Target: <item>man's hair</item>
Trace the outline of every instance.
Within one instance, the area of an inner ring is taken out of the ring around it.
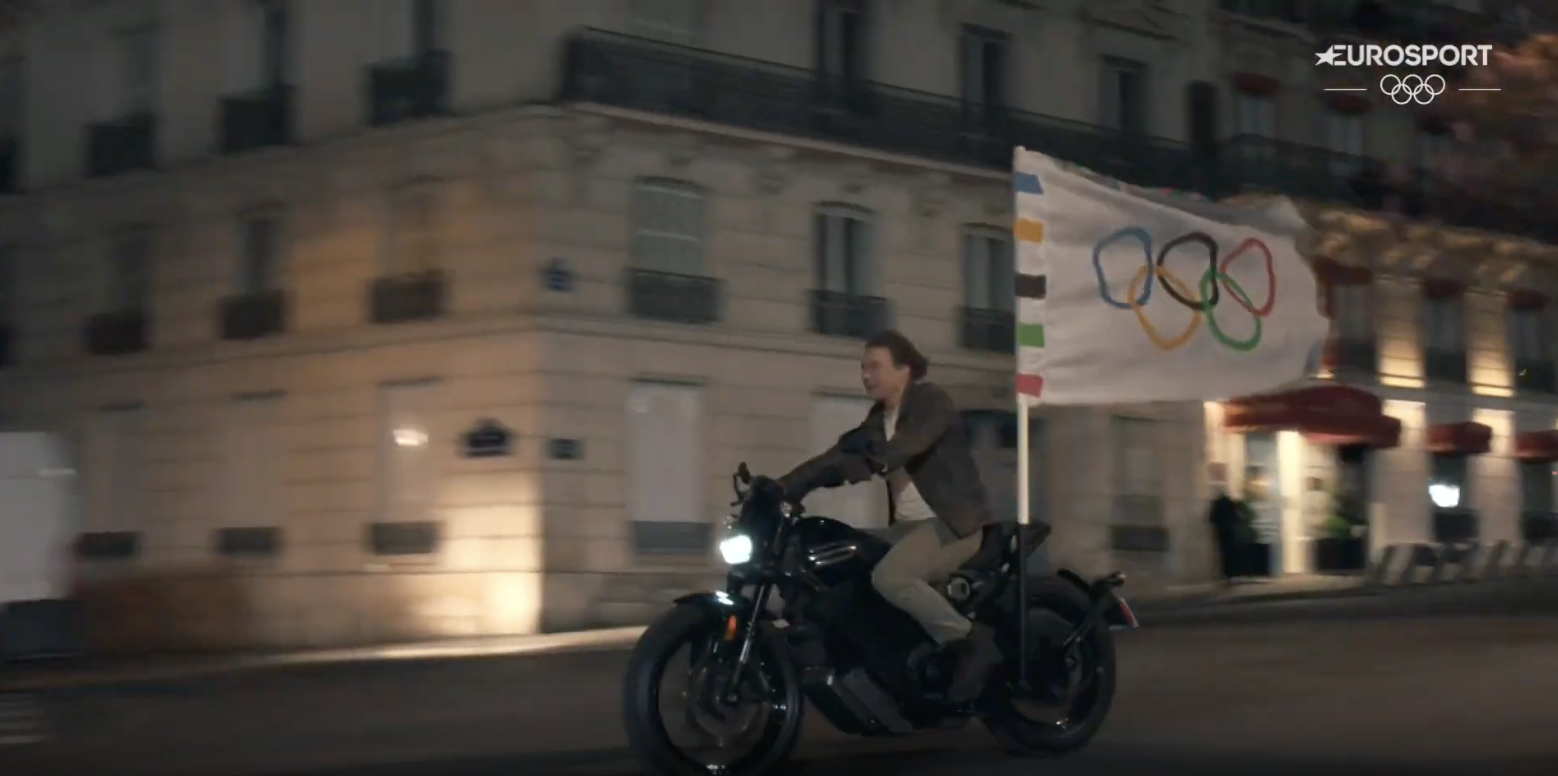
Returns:
[[[877,333],[866,339],[865,349],[885,349],[891,357],[895,366],[908,367],[912,380],[920,380],[926,376],[929,366],[929,361],[906,336],[895,330],[886,330]]]

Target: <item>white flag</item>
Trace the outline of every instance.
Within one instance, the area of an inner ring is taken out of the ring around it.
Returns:
[[[1329,325],[1319,310],[1316,278],[1295,244],[1308,227],[1291,202],[1283,198],[1255,207],[1234,207],[1122,185],[1019,148],[1014,160],[1017,315],[1017,390],[1028,403],[1087,405],[1223,399],[1269,391],[1304,378],[1318,359]]]

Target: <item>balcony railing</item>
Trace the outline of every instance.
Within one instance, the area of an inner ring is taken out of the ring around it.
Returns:
[[[1467,384],[1467,357],[1464,350],[1454,350],[1427,348],[1424,351],[1424,375],[1429,382],[1453,384]]]
[[[863,339],[890,327],[891,303],[886,298],[814,289],[811,293],[811,331],[822,335]]]
[[[446,300],[446,279],[443,272],[434,270],[420,272],[385,276],[374,279],[369,288],[369,315],[373,323],[386,324],[435,319],[444,315]]]
[[[368,68],[367,78],[369,121],[372,126],[384,126],[447,114],[450,54],[444,51],[431,51],[421,54],[373,65]]]
[[[16,138],[0,138],[0,194],[14,193],[20,190],[18,144]]]
[[[102,177],[155,168],[156,161],[156,116],[148,112],[134,115],[119,120],[92,124],[86,128],[88,174],[93,177]]]
[[[1551,360],[1541,359],[1516,359],[1514,364],[1515,374],[1515,386],[1518,392],[1528,394],[1548,395],[1558,393],[1558,371]]]
[[[1013,311],[963,307],[959,311],[960,342],[963,348],[971,350],[1011,354],[1015,349],[1015,316]]]
[[[1332,373],[1342,376],[1361,376],[1377,374],[1378,368],[1376,341],[1375,340],[1350,337],[1340,337],[1329,342],[1330,353],[1329,364]]]
[[[640,318],[690,324],[710,324],[720,320],[720,280],[708,277],[631,268],[625,271],[629,313]]]
[[[566,44],[560,101],[593,103],[718,123],[735,127],[835,142],[953,163],[1009,170],[1013,145],[1021,145],[1139,186],[1176,188],[1219,198],[1247,191],[1271,192],[1363,209],[1390,210],[1451,225],[1558,241],[1558,221],[1512,197],[1497,199],[1471,195],[1419,171],[1394,182],[1378,160],[1253,136],[1240,136],[1194,153],[1187,144],[1014,109],[974,106],[954,98],[863,81],[823,76],[815,71],[597,30],[584,30]]]
[[[223,299],[220,306],[221,338],[227,340],[253,340],[281,333],[285,330],[286,308],[286,294],[278,289],[265,292],[234,295]]]
[[[282,84],[222,98],[219,110],[219,134],[223,154],[234,154],[266,147],[285,145],[292,143],[293,87]]]
[[[1558,540],[1558,514],[1550,510],[1523,510],[1521,518],[1521,537],[1528,544],[1544,544]]]
[[[1395,2],[1364,0],[1319,3],[1300,0],[1220,0],[1221,10],[1270,21],[1276,21],[1307,28],[1322,38],[1347,37],[1383,42],[1452,44],[1494,42],[1508,42],[1512,31],[1505,28],[1496,17],[1465,10],[1443,3],[1414,0]]]
[[[139,309],[128,309],[94,315],[88,319],[84,328],[85,348],[90,355],[113,356],[139,352],[147,349],[150,337],[148,317],[144,311]]]
[[[1445,544],[1475,541],[1480,535],[1480,517],[1477,511],[1463,508],[1451,509],[1434,508],[1431,515],[1431,534],[1434,542]]]

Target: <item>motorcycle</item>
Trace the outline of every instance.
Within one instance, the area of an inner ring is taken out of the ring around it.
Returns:
[[[1131,608],[1117,592],[1125,578],[1117,572],[1090,583],[1069,570],[1029,580],[1024,563],[1049,535],[1047,525],[986,525],[978,554],[936,586],[966,616],[993,628],[1004,657],[974,704],[955,704],[946,697],[956,659],[939,648],[912,618],[880,597],[871,584],[871,569],[890,549],[885,539],[829,518],[809,515],[771,478],[753,475],[743,462],[731,479],[736,498],[719,551],[730,568],[725,590],[684,596],[642,634],[632,653],[624,680],[624,723],[631,747],[647,765],[662,773],[762,776],[785,764],[798,743],[806,701],[842,732],[871,738],[962,726],[976,718],[1006,749],[1021,755],[1061,754],[1077,750],[1093,739],[1109,713],[1116,682],[1113,631],[1139,627]],[[664,692],[661,683],[686,671],[684,690]],[[673,742],[673,722],[695,739],[687,745]],[[681,714],[660,708],[663,701],[681,701]],[[686,649],[685,667],[676,657]]]

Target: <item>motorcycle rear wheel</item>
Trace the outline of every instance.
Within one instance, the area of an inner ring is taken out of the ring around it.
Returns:
[[[1073,669],[1056,647],[1088,613],[1091,603],[1084,592],[1059,579],[1037,582],[1029,592],[1030,644],[1029,667],[1030,685],[1038,685],[1040,691],[1059,686],[1066,691],[1057,699],[1065,714],[1060,721],[1032,719],[1019,705],[1028,699],[1018,687],[1017,640],[1016,621],[1010,622],[1001,635],[1007,662],[997,670],[980,702],[980,720],[1010,753],[1026,756],[1057,755],[1077,751],[1092,740],[1108,716],[1117,684],[1113,635],[1106,626],[1095,627],[1068,655],[1077,665]]]
[[[689,776],[717,773],[723,776],[771,776],[782,770],[798,742],[801,731],[804,702],[795,670],[771,649],[757,643],[744,675],[752,677],[767,689],[767,704],[758,723],[764,726],[761,735],[750,749],[730,763],[714,764],[697,761],[671,740],[660,702],[662,681],[669,671],[680,670],[671,661],[685,647],[695,648],[703,639],[718,639],[724,631],[725,622],[698,605],[688,604],[675,607],[650,626],[637,642],[629,661],[624,681],[624,725],[629,744],[642,761],[657,772]],[[708,660],[726,660],[733,665],[735,657],[717,656]]]

